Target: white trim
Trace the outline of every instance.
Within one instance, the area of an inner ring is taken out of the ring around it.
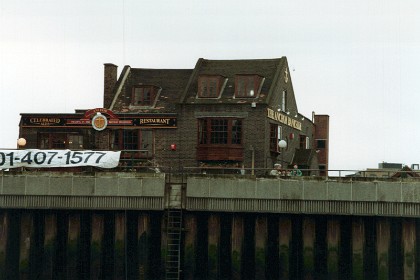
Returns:
[[[125,74],[122,78],[121,82],[117,90],[113,100],[111,104],[109,109],[112,110],[121,92],[123,85],[124,85],[127,78],[130,72],[131,68],[132,67],[128,66],[127,65],[128,69],[125,73]]]

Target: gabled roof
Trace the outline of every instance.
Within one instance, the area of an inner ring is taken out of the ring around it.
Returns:
[[[234,104],[238,103],[257,102],[262,102],[266,103],[269,99],[270,93],[278,80],[281,70],[287,64],[286,57],[270,59],[231,60],[211,60],[200,58],[197,63],[186,87],[180,98],[181,103],[207,104],[212,103],[230,103]],[[264,78],[260,94],[257,99],[252,99],[234,98],[235,84],[235,75],[239,74],[253,74],[258,75]],[[198,89],[198,79],[200,75],[219,75],[228,79],[220,98],[216,99],[196,98]]]

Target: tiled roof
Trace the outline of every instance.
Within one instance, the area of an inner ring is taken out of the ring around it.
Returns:
[[[141,84],[157,86],[162,89],[156,104],[153,108],[134,108],[130,107],[129,112],[151,112],[155,113],[164,112],[174,112],[176,104],[182,103],[197,104],[215,104],[219,103],[228,104],[238,104],[255,102],[260,103],[268,103],[270,98],[270,94],[277,88],[277,84],[283,74],[282,72],[287,63],[287,58],[264,59],[232,60],[211,60],[199,58],[194,69],[154,69],[136,68],[124,67],[130,70],[126,80],[120,78],[117,83],[117,87],[120,82],[123,89],[121,93],[116,92],[116,103],[114,108],[117,110],[128,111],[133,86]],[[239,74],[248,74],[257,75],[263,78],[263,81],[260,93],[256,98],[235,98],[235,76]],[[197,98],[198,84],[198,79],[202,75],[216,75],[221,76],[227,79],[222,93],[219,98]]]

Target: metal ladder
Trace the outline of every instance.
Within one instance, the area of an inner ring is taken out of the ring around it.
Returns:
[[[166,263],[166,280],[180,280],[180,265],[181,255],[182,221],[182,209],[168,208],[167,213],[167,230]]]
[[[184,187],[183,180],[183,176],[176,178],[171,175],[167,176],[167,193],[166,216],[166,230],[167,238],[166,247],[165,274],[166,280],[179,280],[181,271],[181,257],[182,227],[183,222],[182,220],[183,216],[182,201]]]

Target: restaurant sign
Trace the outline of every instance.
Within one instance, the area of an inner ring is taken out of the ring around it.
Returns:
[[[118,115],[108,109],[102,108],[97,108],[86,111],[82,117],[76,118],[77,114],[64,116],[58,114],[55,116],[47,115],[49,116],[40,116],[32,117],[22,116],[22,127],[37,127],[41,126],[46,127],[92,127],[98,131],[106,129],[108,127],[115,127],[122,126],[127,127],[131,126],[143,128],[177,128],[177,118],[173,116],[163,115],[162,114],[154,115],[137,116],[133,114],[128,114]]]
[[[136,124],[138,124],[138,126],[145,127],[176,127],[176,118],[168,117],[161,117],[157,118],[153,117],[141,117],[143,118],[139,118],[136,120]]]

